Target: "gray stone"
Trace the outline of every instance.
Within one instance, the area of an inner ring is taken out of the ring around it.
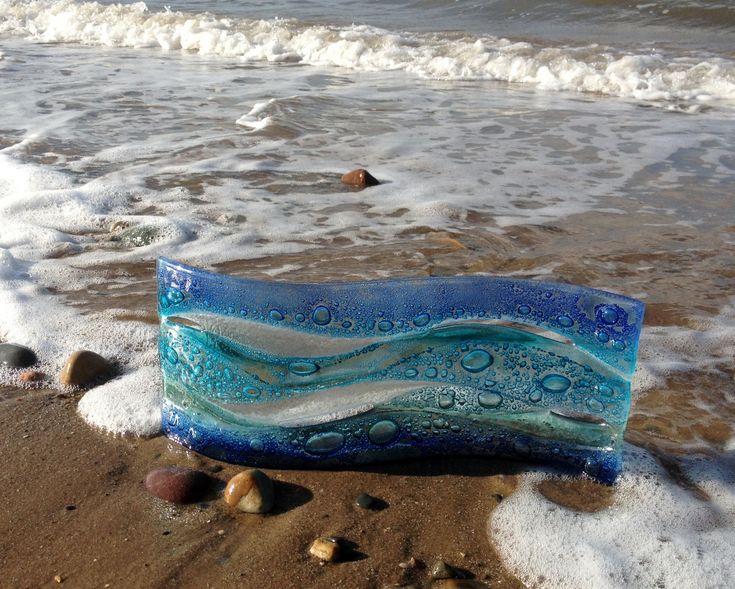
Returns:
[[[356,497],[355,502],[356,505],[364,509],[371,509],[375,504],[375,498],[366,493],[362,493]]]
[[[142,225],[126,229],[119,233],[118,240],[124,245],[128,247],[143,247],[161,239],[161,232],[159,227]]]
[[[455,577],[455,573],[452,568],[445,561],[441,560],[437,560],[433,565],[431,569],[431,577],[436,580],[451,579]]]
[[[0,346],[0,366],[15,368],[26,368],[31,366],[37,362],[37,357],[34,351],[27,347],[16,344],[8,343],[2,343]]]

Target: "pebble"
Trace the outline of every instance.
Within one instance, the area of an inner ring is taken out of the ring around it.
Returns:
[[[60,376],[60,382],[65,385],[85,386],[105,376],[108,376],[112,371],[112,364],[102,356],[93,352],[86,350],[82,350],[73,352],[62,369]]]
[[[341,177],[341,181],[345,184],[362,188],[379,185],[381,183],[365,169],[357,169],[346,173]]]
[[[21,345],[10,343],[2,343],[0,346],[0,366],[15,368],[26,368],[31,366],[37,362],[37,357],[34,351],[27,347]]]
[[[431,568],[431,577],[436,580],[451,579],[455,577],[455,574],[452,568],[445,561],[441,560],[437,560]]]
[[[193,503],[203,498],[209,487],[210,481],[208,476],[200,471],[188,468],[176,466],[169,466],[156,469],[150,472],[145,479],[145,486],[150,493],[164,500],[175,503]]]
[[[110,226],[110,233],[117,233],[129,227],[129,223],[121,220],[117,220],[112,222]]]
[[[266,474],[257,469],[249,469],[236,475],[228,482],[224,494],[224,501],[229,505],[247,513],[266,513],[273,507],[275,496],[273,482]]]
[[[121,243],[127,247],[144,247],[162,238],[162,231],[159,227],[142,225],[128,228],[119,233],[117,237]]]
[[[364,509],[371,509],[375,504],[375,498],[366,493],[361,493],[356,497],[355,502],[356,505]]]
[[[398,566],[403,569],[414,569],[418,567],[419,563],[414,557],[410,557],[407,561],[399,563]]]
[[[41,380],[45,377],[44,373],[39,371],[27,371],[20,374],[20,380],[23,382],[37,382]]]
[[[328,537],[321,537],[314,540],[309,549],[309,553],[313,556],[324,562],[334,562],[338,560],[340,555],[340,546],[338,541],[336,538]]]

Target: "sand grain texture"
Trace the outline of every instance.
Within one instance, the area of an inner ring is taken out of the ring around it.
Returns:
[[[419,587],[431,587],[429,565],[440,557],[467,575],[504,589],[524,586],[504,569],[485,532],[490,511],[516,486],[515,465],[472,459],[387,464],[360,471],[310,471],[266,470],[275,483],[277,499],[272,512],[264,516],[241,513],[226,506],[220,497],[226,481],[243,468],[221,463],[191,453],[162,437],[149,439],[117,438],[93,430],[76,415],[77,395],[59,399],[54,391],[1,389],[0,394],[0,453],[4,457],[0,480],[6,496],[0,511],[0,565],[3,586],[17,588],[58,587],[54,577],[60,576],[64,587],[205,588],[250,587],[262,589],[317,588],[379,589],[388,584],[411,581]],[[188,506],[171,505],[149,494],[142,485],[146,474],[154,468],[174,464],[207,470],[218,463],[224,468],[213,476],[222,482],[205,502]],[[321,565],[307,554],[310,543],[319,535],[342,537],[346,549],[343,562]],[[360,492],[368,492],[388,504],[381,510],[364,510],[353,504]],[[413,557],[426,565],[404,570],[397,565]]]

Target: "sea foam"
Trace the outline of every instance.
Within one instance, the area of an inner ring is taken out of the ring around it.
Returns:
[[[735,561],[728,557],[735,539],[735,500],[732,452],[719,459],[691,458],[686,466],[687,475],[710,497],[705,501],[691,491],[675,484],[651,455],[633,446],[627,446],[625,452],[625,472],[617,486],[615,503],[609,508],[596,513],[580,513],[559,506],[544,498],[533,486],[545,476],[539,473],[524,476],[517,491],[501,503],[493,513],[488,525],[489,536],[497,545],[504,562],[531,587],[567,587],[605,589],[622,587],[731,588],[735,582]]]
[[[93,2],[76,2],[72,0],[0,0],[0,32],[23,36],[41,42],[60,42],[111,47],[151,47],[169,51],[180,50],[252,61],[289,62],[340,67],[364,71],[406,71],[425,78],[449,80],[492,80],[528,84],[542,89],[587,92],[658,102],[680,109],[681,100],[689,103],[684,109],[696,109],[698,104],[721,103],[730,107],[735,106],[735,60],[710,56],[667,56],[661,52],[631,53],[599,45],[542,47],[529,42],[485,36],[481,37],[443,33],[392,32],[365,25],[342,27],[304,24],[293,20],[266,20],[223,18],[210,14],[192,14],[171,11],[151,12],[144,3],[103,5]]]

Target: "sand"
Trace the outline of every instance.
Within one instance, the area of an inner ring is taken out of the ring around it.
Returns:
[[[225,482],[242,468],[194,454],[161,436],[148,439],[115,437],[93,430],[74,411],[81,394],[64,396],[55,391],[2,389],[0,393],[0,455],[4,456],[0,483],[6,494],[0,514],[0,586],[17,588],[56,587],[93,588],[115,587],[158,588],[379,588],[395,583],[413,583],[418,587],[441,587],[430,580],[430,567],[439,557],[458,569],[464,576],[490,587],[512,588],[525,586],[505,569],[487,534],[487,521],[494,507],[513,492],[522,465],[476,459],[416,461],[373,466],[369,469],[341,471],[264,470],[276,483],[277,501],[272,513],[264,515],[245,514],[228,508],[220,497]],[[151,469],[174,464],[200,468],[219,480],[206,502],[181,507],[148,494],[142,482]],[[344,562],[322,565],[307,554],[311,541],[319,535],[338,535],[350,547]],[[362,491],[382,501],[382,510],[364,510],[353,502]],[[399,567],[412,557],[418,561],[416,568]]]

